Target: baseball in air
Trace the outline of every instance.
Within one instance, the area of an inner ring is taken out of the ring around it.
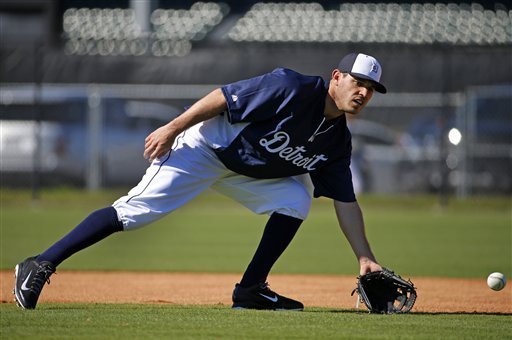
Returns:
[[[489,287],[493,290],[498,291],[502,290],[505,286],[506,284],[506,280],[505,275],[499,272],[494,272],[489,275],[487,279],[487,283]]]

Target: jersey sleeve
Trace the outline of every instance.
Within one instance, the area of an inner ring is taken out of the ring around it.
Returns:
[[[229,123],[248,122],[263,121],[272,117],[280,113],[293,99],[300,87],[295,74],[288,72],[284,69],[276,69],[270,73],[226,85],[221,88],[227,102],[227,112]]]
[[[314,186],[314,197],[318,197],[323,196],[343,202],[355,202],[356,200],[352,180],[352,176],[350,168],[350,157],[342,158],[335,162],[310,173],[311,178]]]
[[[350,168],[352,153],[352,139],[350,131],[346,125],[346,118],[343,116],[343,125],[345,126],[344,141],[341,145],[337,145],[343,150],[339,158],[338,158],[331,163],[312,172],[310,174],[314,187],[314,197],[324,196],[342,202],[355,202],[356,198],[353,185],[351,169]]]

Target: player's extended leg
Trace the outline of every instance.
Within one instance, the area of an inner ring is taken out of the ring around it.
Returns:
[[[118,231],[125,230],[132,230],[147,225],[171,212],[184,204],[206,189],[219,177],[225,174],[226,170],[218,159],[197,151],[193,140],[187,141],[183,138],[178,140],[172,152],[166,157],[153,162],[139,184],[135,187],[125,196],[117,200],[112,207],[101,209],[92,213],[69,233],[49,248],[39,256],[30,257],[16,266],[14,294],[17,302],[22,308],[29,309],[35,308],[45,282],[49,282],[49,277],[56,271],[56,266],[75,253],[101,240]]]
[[[56,267],[66,259],[75,253],[92,245],[98,242],[116,232],[124,230],[122,224],[119,220],[115,208],[111,207],[107,207],[93,212],[65,236],[36,258],[40,261],[46,261],[51,263]]]
[[[117,216],[116,210],[112,207],[108,207],[94,212],[85,219],[69,233],[49,248],[39,256],[30,257],[17,265],[15,269],[16,284],[14,291],[17,303],[23,308],[27,309],[31,309],[35,308],[40,294],[45,282],[49,282],[49,278],[55,271],[57,266],[63,261],[73,254],[105,238],[113,233],[122,230],[122,225]]]

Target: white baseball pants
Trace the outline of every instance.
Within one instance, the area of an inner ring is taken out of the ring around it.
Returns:
[[[209,187],[233,199],[258,214],[271,214],[275,212],[305,220],[309,212],[312,196],[312,188],[308,175],[274,179],[256,179],[237,174],[227,169],[204,140],[198,137],[197,131],[198,127],[193,127],[180,135],[176,140],[170,153],[160,159],[154,160],[139,183],[124,196],[112,203],[125,230],[130,230],[142,227],[163,217],[191,200]]]

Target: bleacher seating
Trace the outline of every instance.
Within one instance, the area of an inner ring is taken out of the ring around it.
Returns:
[[[222,39],[235,44],[241,42],[267,42],[276,43],[299,42],[342,43],[351,42],[423,44],[445,43],[456,45],[495,45],[512,43],[512,11],[502,5],[496,5],[494,10],[487,9],[478,3],[468,4],[448,3],[341,3],[337,9],[326,9],[319,3],[260,3],[255,4],[227,27]],[[196,2],[188,9],[156,9],[150,14],[151,29],[147,32],[143,31],[136,21],[134,10],[128,9],[70,8],[63,15],[63,29],[66,40],[65,50],[68,54],[89,55],[129,55],[184,56],[190,53],[194,41],[201,41],[228,16],[229,8],[227,4],[210,2]]]
[[[225,4],[196,2],[188,10],[180,9],[157,9],[151,13],[150,19],[152,27],[151,32],[144,32],[135,20],[135,12],[131,9],[72,8],[65,11],[63,19],[63,30],[67,39],[66,52],[70,54],[107,55],[143,55],[149,52],[156,56],[183,56],[189,54],[191,47],[191,41],[203,39],[210,30],[220,23],[229,10]]]
[[[361,42],[427,44],[436,43],[469,44],[500,44],[512,42],[512,11],[507,11],[505,7],[494,11],[484,9],[480,4],[456,4],[428,3],[424,4],[414,3],[410,4],[384,3],[342,3],[338,10],[325,10],[320,3],[257,3],[239,20],[229,33],[229,37],[235,41],[286,42]]]

